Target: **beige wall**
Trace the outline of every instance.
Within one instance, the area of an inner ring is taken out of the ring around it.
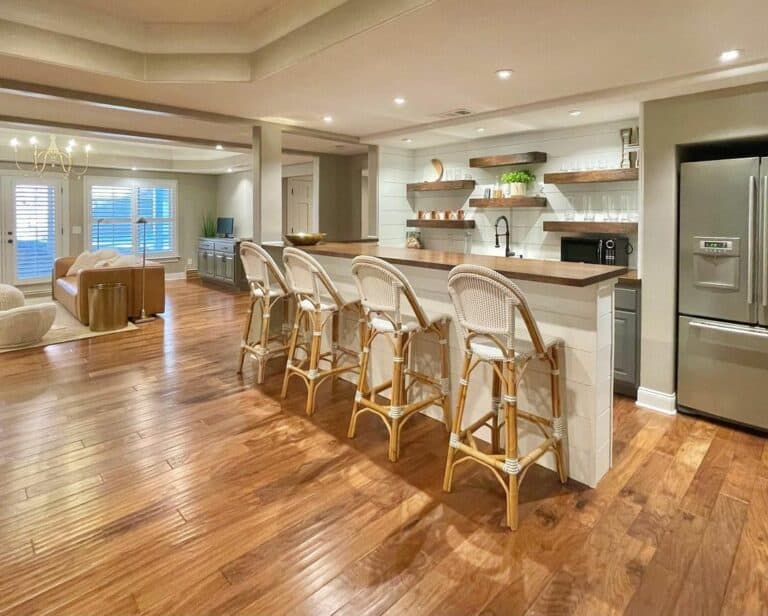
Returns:
[[[368,155],[346,156],[324,154],[319,156],[319,231],[327,234],[327,240],[344,240],[359,239],[361,235],[362,202],[361,189],[361,170],[368,167]]]
[[[641,122],[642,153],[641,178],[643,210],[641,227],[642,325],[641,368],[641,387],[666,394],[675,394],[677,227],[677,145],[768,135],[768,83],[755,86],[716,91],[704,94],[647,102],[642,105]]]
[[[220,217],[234,217],[234,236],[241,238],[251,238],[253,228],[253,173],[249,170],[241,172],[220,175],[217,179],[216,215]]]
[[[179,261],[165,263],[166,273],[182,273],[189,267],[196,267],[197,257],[197,242],[203,217],[206,212],[215,215],[216,209],[216,176],[210,175],[173,173],[92,168],[88,172],[87,176],[112,177],[128,177],[175,180],[178,184],[179,234]],[[67,230],[70,254],[78,254],[83,251],[85,227],[84,222],[84,184],[82,179],[70,178],[68,182],[68,198],[64,203],[64,217],[69,216],[69,226]],[[13,163],[0,163],[0,169],[17,170]],[[81,227],[81,234],[72,234],[72,227]],[[192,264],[188,265],[188,259],[192,259]]]
[[[210,175],[168,173],[162,172],[117,170],[111,169],[90,169],[88,175],[104,177],[127,177],[176,180],[178,184],[177,200],[179,215],[179,252],[181,259],[177,262],[165,263],[166,273],[183,273],[189,268],[197,268],[197,240],[201,233],[201,225],[205,213],[216,215],[216,176]],[[70,228],[75,225],[81,226],[84,234],[84,189],[82,180],[69,179]],[[70,253],[77,254],[83,250],[84,235],[71,235],[70,242]]]

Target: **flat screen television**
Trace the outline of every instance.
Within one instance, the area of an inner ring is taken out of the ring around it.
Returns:
[[[217,228],[216,232],[217,236],[224,237],[232,237],[234,224],[234,219],[230,217],[224,218],[219,217],[217,220]]]

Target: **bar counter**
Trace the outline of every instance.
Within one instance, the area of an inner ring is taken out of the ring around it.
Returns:
[[[328,243],[304,248],[306,251],[318,255],[352,258],[359,255],[375,256],[396,265],[408,265],[440,270],[449,270],[460,264],[470,264],[484,266],[504,274],[513,279],[579,287],[587,286],[627,274],[629,268],[623,267],[508,257],[502,257],[466,254],[431,250],[380,246],[372,243]]]
[[[594,487],[610,467],[612,442],[614,285],[628,268],[537,260],[498,257],[383,246],[369,243],[328,243],[307,248],[324,266],[343,294],[357,294],[351,274],[351,259],[359,254],[376,256],[396,265],[410,281],[427,313],[451,315],[453,325],[449,338],[452,406],[454,410],[463,349],[447,287],[449,269],[461,263],[484,265],[509,277],[522,289],[543,335],[559,336],[564,342],[561,370],[563,387],[561,396],[567,428],[566,442],[568,474],[573,479]],[[539,362],[533,362],[526,371],[518,395],[521,409],[547,416],[549,412],[549,369]],[[487,412],[492,404],[490,367],[482,366],[470,382],[465,419],[466,426]],[[428,373],[440,374],[438,344],[428,339],[414,341],[412,357],[416,368]],[[391,350],[377,342],[372,347],[371,368],[375,382],[385,382],[391,375]],[[520,421],[520,450],[522,456],[539,442],[539,430]],[[354,345],[357,323],[350,321],[341,324],[344,345]],[[540,464],[553,469],[555,459],[549,453],[539,460]],[[438,419],[441,410],[431,406],[424,413]],[[406,446],[419,446],[417,441]]]

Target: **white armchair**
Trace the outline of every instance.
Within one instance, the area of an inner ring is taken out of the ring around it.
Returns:
[[[23,294],[17,289],[8,285],[0,285],[0,348],[5,348],[30,345],[41,340],[44,335],[50,330],[56,315],[56,305],[52,303],[47,303],[23,306]]]

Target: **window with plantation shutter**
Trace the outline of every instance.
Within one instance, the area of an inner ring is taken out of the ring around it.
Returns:
[[[86,212],[91,250],[113,248],[124,254],[140,254],[144,245],[144,231],[136,222],[139,217],[146,219],[146,254],[152,258],[178,256],[176,191],[177,185],[175,181],[91,177],[86,179]]]
[[[17,182],[13,186],[13,197],[15,228],[15,278],[18,283],[27,283],[50,278],[51,273],[56,254],[57,225],[56,216],[56,194],[57,186],[53,184]]]

